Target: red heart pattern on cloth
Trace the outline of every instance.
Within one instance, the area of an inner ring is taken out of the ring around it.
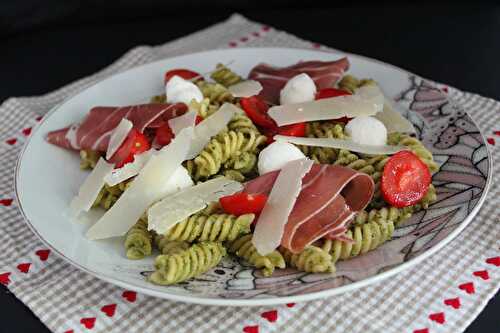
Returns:
[[[28,136],[31,134],[32,130],[32,128],[30,127],[28,128],[26,128],[22,130],[23,135]]]
[[[456,297],[457,298],[448,299],[444,300],[444,304],[453,307],[455,309],[459,309],[461,305],[460,300],[460,298]]]
[[[442,312],[438,312],[440,313],[434,313],[430,315],[429,314],[429,319],[436,322],[440,324],[443,324],[445,321],[445,314]]]
[[[488,280],[490,278],[489,275],[488,271],[486,270],[480,270],[482,271],[477,271],[473,272],[473,275],[479,277],[484,280]]]
[[[418,329],[413,331],[413,333],[429,333],[429,330],[426,328],[422,329]]]
[[[40,121],[44,118],[42,116],[38,116],[34,119],[39,122]]]
[[[257,325],[253,325],[255,326],[246,326],[243,328],[243,332],[246,333],[259,333],[259,326]]]
[[[109,317],[113,317],[115,313],[117,305],[115,304],[110,304],[103,306],[101,309],[101,311],[107,315]]]
[[[487,142],[492,145],[495,145],[495,139],[493,138],[487,138]]]
[[[498,257],[487,258],[485,262],[489,264],[491,264],[496,266],[500,266],[500,256]]]
[[[0,199],[0,205],[7,206],[5,207],[10,206],[11,206],[11,205],[13,201],[13,199],[9,199],[11,198],[7,199]]]
[[[6,143],[10,145],[14,145],[17,141],[17,139],[15,138],[11,138],[13,139],[9,139],[5,141]]]
[[[28,273],[29,269],[31,265],[31,263],[22,263],[18,265],[17,264],[17,268],[20,272],[24,273]]]
[[[459,288],[459,289],[463,290],[469,294],[474,294],[475,292],[474,284],[471,282],[467,282],[469,283],[465,283],[458,286]]]
[[[74,331],[72,330],[68,330],[63,333],[74,333]]]
[[[132,303],[136,301],[137,293],[132,291],[125,291],[122,293],[122,297],[128,301]]]
[[[261,317],[266,319],[270,322],[272,323],[277,321],[278,318],[278,314],[277,310],[270,310],[272,311],[263,312],[261,315]]]
[[[94,327],[96,319],[95,317],[91,317],[87,318],[82,318],[80,321],[80,322],[84,327],[88,329],[92,329]]]
[[[42,249],[44,250],[39,250],[34,253],[39,257],[41,261],[46,261],[50,253],[50,250],[46,249]]]
[[[7,272],[5,273],[0,274],[0,284],[2,284],[6,286],[11,282],[10,279],[11,272]]]
[[[500,136],[500,131],[494,131],[493,134],[497,136]]]
[[[290,308],[294,307],[296,304],[297,303],[287,303],[286,306]]]

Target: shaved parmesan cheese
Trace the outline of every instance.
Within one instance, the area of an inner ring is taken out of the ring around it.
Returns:
[[[132,122],[125,118],[123,118],[118,125],[112,132],[110,137],[108,146],[106,154],[106,159],[109,160],[123,143],[133,126]]]
[[[309,102],[276,106],[270,108],[268,113],[276,122],[280,126],[309,121],[335,119],[345,117],[352,118],[363,115],[367,116],[374,115],[383,109],[384,97],[379,88],[374,85],[360,87],[353,95],[347,95],[327,98]]]
[[[277,135],[273,137],[277,141],[283,141],[299,145],[323,147],[342,149],[372,155],[391,155],[403,150],[409,149],[407,147],[398,145],[368,145],[356,143],[350,140],[343,140],[331,138],[314,138],[298,137]]]
[[[188,159],[195,158],[209,142],[211,138],[223,130],[235,114],[243,111],[230,103],[224,103],[217,112],[208,117],[195,127],[194,132],[194,138],[191,142],[191,147],[188,155]]]
[[[196,118],[197,114],[197,112],[193,110],[192,110],[180,116],[173,118],[168,121],[168,124],[174,134],[177,135],[183,129],[187,127],[194,127],[195,125]]]
[[[260,82],[253,80],[248,80],[232,85],[228,87],[228,91],[235,97],[250,97],[256,95],[258,95],[262,89],[262,86]]]
[[[88,231],[86,235],[91,240],[122,236],[133,226],[149,206],[166,195],[167,190],[166,185],[187,156],[193,134],[193,128],[186,128],[179,133],[171,143],[160,150],[159,153],[152,156],[140,172],[136,179],[132,182],[130,187],[121,195],[117,201]]]
[[[148,230],[153,230],[159,234],[165,234],[171,227],[185,219],[191,215],[203,209],[211,202],[218,201],[221,197],[233,194],[242,190],[243,186],[238,182],[227,179],[223,177],[219,177],[183,190],[166,197],[152,206],[148,211]]]
[[[134,156],[133,162],[127,163],[123,166],[121,168],[115,169],[104,178],[105,182],[110,186],[114,186],[138,174],[143,167],[149,160],[154,153],[154,149],[150,149],[150,150]]]
[[[374,117],[381,121],[385,126],[388,133],[398,132],[407,133],[416,133],[415,129],[412,123],[396,110],[400,106],[397,104],[395,104],[390,100],[386,98],[382,112],[376,114]]]
[[[283,235],[285,226],[298,196],[301,190],[302,183],[302,179],[310,170],[314,161],[307,159],[294,160],[290,162],[282,168],[273,186],[265,206],[260,215],[253,234],[252,242],[259,254],[266,255],[272,252],[280,245]]]
[[[77,216],[80,212],[84,211],[88,211],[92,206],[100,191],[104,185],[104,180],[107,175],[110,174],[113,169],[114,165],[107,162],[101,157],[98,161],[95,167],[85,180],[81,186],[79,190],[78,194],[72,201],[70,205],[70,210],[73,216]]]

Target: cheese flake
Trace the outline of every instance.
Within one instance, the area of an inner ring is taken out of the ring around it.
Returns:
[[[386,98],[382,112],[376,114],[374,117],[381,121],[385,126],[388,133],[398,132],[405,133],[416,133],[415,129],[412,123],[407,119],[399,112],[396,110],[401,107],[390,100]]]
[[[306,158],[298,160],[291,161],[282,168],[274,184],[267,201],[261,213],[253,234],[252,242],[259,254],[266,255],[275,250],[280,244],[284,233],[284,229],[302,187],[302,179],[310,170],[313,164],[312,160]]]
[[[298,137],[277,135],[273,137],[277,141],[283,141],[298,145],[312,146],[333,148],[349,150],[350,151],[372,155],[391,155],[403,150],[407,150],[407,147],[399,145],[369,145],[356,143],[348,139],[344,140],[329,138],[314,138]]]
[[[235,97],[239,98],[244,97],[242,98],[250,97],[256,95],[258,95],[263,88],[260,82],[253,80],[246,80],[228,87],[228,91]]]
[[[91,240],[122,236],[132,227],[149,206],[166,195],[167,190],[166,185],[183,161],[186,160],[193,134],[193,128],[186,128],[168,145],[162,148],[157,154],[153,155],[139,173],[137,177],[131,184],[129,188],[121,195],[117,201],[88,231],[86,235]]]
[[[168,124],[172,131],[175,135],[179,134],[182,129],[189,127],[194,127],[195,125],[196,118],[197,114],[195,110],[191,110],[180,116],[168,120]]]
[[[150,149],[150,150],[134,156],[133,162],[127,163],[123,166],[121,168],[115,169],[105,177],[105,183],[110,186],[114,186],[138,174],[149,160],[154,153],[154,149]]]
[[[211,202],[218,201],[221,197],[233,194],[242,190],[243,186],[238,182],[227,179],[223,177],[219,177],[180,191],[166,197],[152,206],[148,210],[148,230],[153,230],[159,234],[163,234],[176,224],[182,221],[193,214],[205,208]]]
[[[191,142],[190,150],[188,156],[188,160],[196,157],[210,141],[211,138],[223,130],[235,114],[242,111],[234,105],[225,102],[219,109],[219,110],[204,120],[194,128],[194,138]]]
[[[89,174],[80,188],[78,194],[71,202],[70,206],[70,210],[73,216],[77,216],[80,212],[84,211],[88,211],[92,206],[100,191],[104,185],[104,180],[106,176],[110,174],[113,169],[114,165],[107,162],[101,157],[98,161],[95,167],[90,174]]]
[[[132,122],[125,118],[123,118],[118,125],[112,132],[110,136],[109,142],[106,154],[106,159],[109,160],[119,148],[125,140],[133,126]]]
[[[360,87],[353,95],[345,95],[308,102],[275,106],[270,108],[268,113],[276,122],[280,126],[302,122],[335,119],[345,117],[353,118],[359,116],[367,116],[374,115],[383,109],[384,97],[380,90],[376,85]]]

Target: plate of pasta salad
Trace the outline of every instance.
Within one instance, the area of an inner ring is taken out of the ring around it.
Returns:
[[[209,51],[174,57],[137,67],[110,77],[70,97],[46,115],[25,146],[16,168],[16,193],[21,211],[31,229],[58,255],[80,269],[106,281],[153,296],[201,304],[251,306],[304,301],[334,295],[389,278],[431,256],[461,232],[480,209],[491,178],[491,161],[482,134],[463,108],[449,97],[445,88],[390,65],[356,55],[287,48],[250,48]]]

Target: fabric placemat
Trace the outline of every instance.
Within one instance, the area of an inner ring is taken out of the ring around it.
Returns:
[[[495,149],[495,139],[500,146],[500,102],[449,87],[448,94],[451,99],[466,109],[486,136],[494,158],[493,182],[486,202],[474,220],[458,237],[432,257],[412,268],[391,278],[355,291],[317,301],[269,307],[215,307],[178,303],[155,298],[119,288],[80,271],[50,252],[27,227],[17,209],[13,191],[15,164],[23,143],[42,116],[65,98],[80,91],[99,80],[132,67],[167,57],[216,48],[269,46],[311,48],[331,50],[324,46],[301,39],[268,26],[252,22],[235,13],[226,21],[180,39],[157,47],[140,46],[131,50],[106,69],[43,96],[7,99],[0,107],[0,157],[2,164],[0,171],[0,281],[35,313],[52,332],[243,332],[247,333],[280,332],[462,332],[485,306],[500,286],[500,208],[497,201],[500,195],[499,176],[499,153]]]

